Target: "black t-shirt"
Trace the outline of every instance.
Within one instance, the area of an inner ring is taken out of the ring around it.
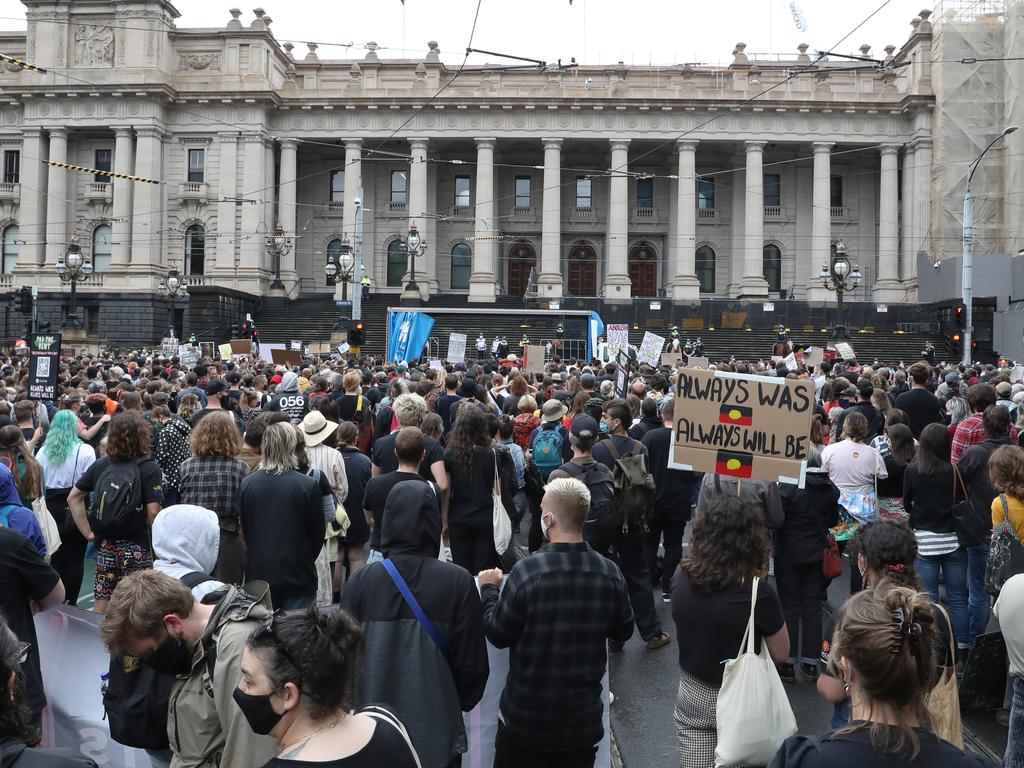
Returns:
[[[907,414],[910,428],[915,438],[919,438],[924,427],[932,423],[941,423],[943,417],[938,400],[935,395],[925,389],[918,388],[910,390],[901,394],[897,397],[895,405],[897,409],[903,410]]]
[[[292,424],[299,424],[309,409],[309,400],[307,396],[302,394],[296,390],[284,393],[275,394],[265,409],[272,412],[281,411],[287,413]]]
[[[30,602],[41,600],[53,590],[60,578],[56,571],[45,562],[32,542],[20,533],[8,528],[0,528],[0,611],[5,617],[9,626],[21,642],[30,643],[27,661],[21,666],[24,677],[25,702],[34,715],[42,711],[46,704],[40,668],[39,650]]]
[[[916,759],[911,760],[909,756],[879,755],[872,744],[867,727],[848,733],[827,735],[820,738],[808,736],[792,736],[785,741],[771,763],[769,768],[863,768],[868,765],[874,768],[903,768],[931,766],[946,768],[994,768],[997,764],[975,753],[966,753],[923,728],[914,729],[920,740],[921,750]]]
[[[363,498],[363,509],[371,512],[373,520],[373,526],[369,538],[371,548],[380,551],[381,528],[382,518],[388,495],[393,487],[400,482],[410,480],[423,480],[422,475],[405,472],[391,471],[372,478],[367,482]]]
[[[395,450],[396,431],[376,441],[373,446],[372,453],[372,460],[374,465],[380,468],[381,473],[393,472],[398,470],[398,461]],[[432,464],[444,461],[444,450],[436,440],[425,436],[425,456],[420,465],[419,474],[426,480],[433,480],[430,468]]]
[[[692,591],[687,574],[680,565],[672,580],[672,616],[676,625],[680,667],[690,674],[713,686],[721,686],[724,667],[722,660],[737,657],[749,617],[752,591],[750,579],[745,579],[743,585],[710,594],[699,594]],[[755,613],[755,651],[759,652],[762,638],[776,634],[785,625],[777,593],[765,578],[758,583],[758,598]]]
[[[460,523],[478,528],[493,526],[493,490],[497,457],[493,449],[484,449],[477,452],[472,458],[469,470],[456,466],[450,454],[445,454],[445,468],[450,478],[449,519],[450,524]]]
[[[313,764],[322,768],[378,768],[383,765],[392,768],[415,768],[417,763],[403,737],[393,725],[378,720],[368,743],[354,754],[339,759],[312,763],[307,761],[286,759],[276,757],[264,764],[263,768],[307,768]]]
[[[451,425],[450,412],[451,406],[462,398],[458,395],[452,395],[446,394],[437,398],[435,406],[436,412],[441,418],[443,423],[445,434],[449,431]]]
[[[233,410],[229,410],[225,408],[216,409],[204,408],[197,413],[193,418],[190,425],[194,429],[202,419],[211,414],[216,413],[227,413],[232,417],[241,435],[245,434],[245,423],[237,413]]]
[[[144,505],[155,502],[162,502],[163,498],[162,479],[162,472],[158,464],[149,458],[138,463],[142,484],[142,499]],[[75,484],[77,488],[89,494],[94,491],[101,475],[112,463],[109,456],[103,456],[91,465]],[[137,533],[130,540],[139,545],[149,547],[149,535],[148,526],[143,525]]]

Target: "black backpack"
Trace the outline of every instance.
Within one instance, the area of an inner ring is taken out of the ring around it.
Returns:
[[[111,739],[125,746],[151,750],[165,750],[169,748],[167,726],[170,694],[176,679],[173,675],[162,674],[147,666],[142,659],[128,654],[111,655],[109,671],[102,699]],[[214,579],[204,573],[192,572],[181,577],[180,581],[190,589]],[[212,666],[209,671],[212,678]]]
[[[595,550],[604,551],[622,529],[623,519],[619,506],[615,502],[615,494],[612,476],[605,466],[599,463],[590,467],[583,467],[573,462],[563,464],[560,469],[584,483],[590,492],[591,498],[590,508],[583,528],[584,538]]]
[[[130,538],[145,527],[146,517],[143,502],[139,461],[111,463],[100,475],[93,493],[93,500],[88,513],[89,526],[98,539],[121,539]]]

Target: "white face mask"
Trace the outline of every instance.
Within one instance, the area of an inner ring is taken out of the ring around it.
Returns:
[[[543,538],[548,539],[548,532],[551,525],[545,519],[549,516],[543,513],[540,520]]]

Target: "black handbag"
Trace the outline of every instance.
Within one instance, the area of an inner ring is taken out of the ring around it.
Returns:
[[[953,496],[954,502],[950,509],[953,520],[953,525],[960,544],[965,547],[973,547],[981,544],[989,537],[989,520],[975,510],[957,466],[953,464]],[[958,485],[964,500],[956,502]]]

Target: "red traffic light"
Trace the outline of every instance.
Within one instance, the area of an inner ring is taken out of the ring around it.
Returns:
[[[364,330],[364,326],[363,322],[360,321],[355,324],[354,329],[360,331]]]

